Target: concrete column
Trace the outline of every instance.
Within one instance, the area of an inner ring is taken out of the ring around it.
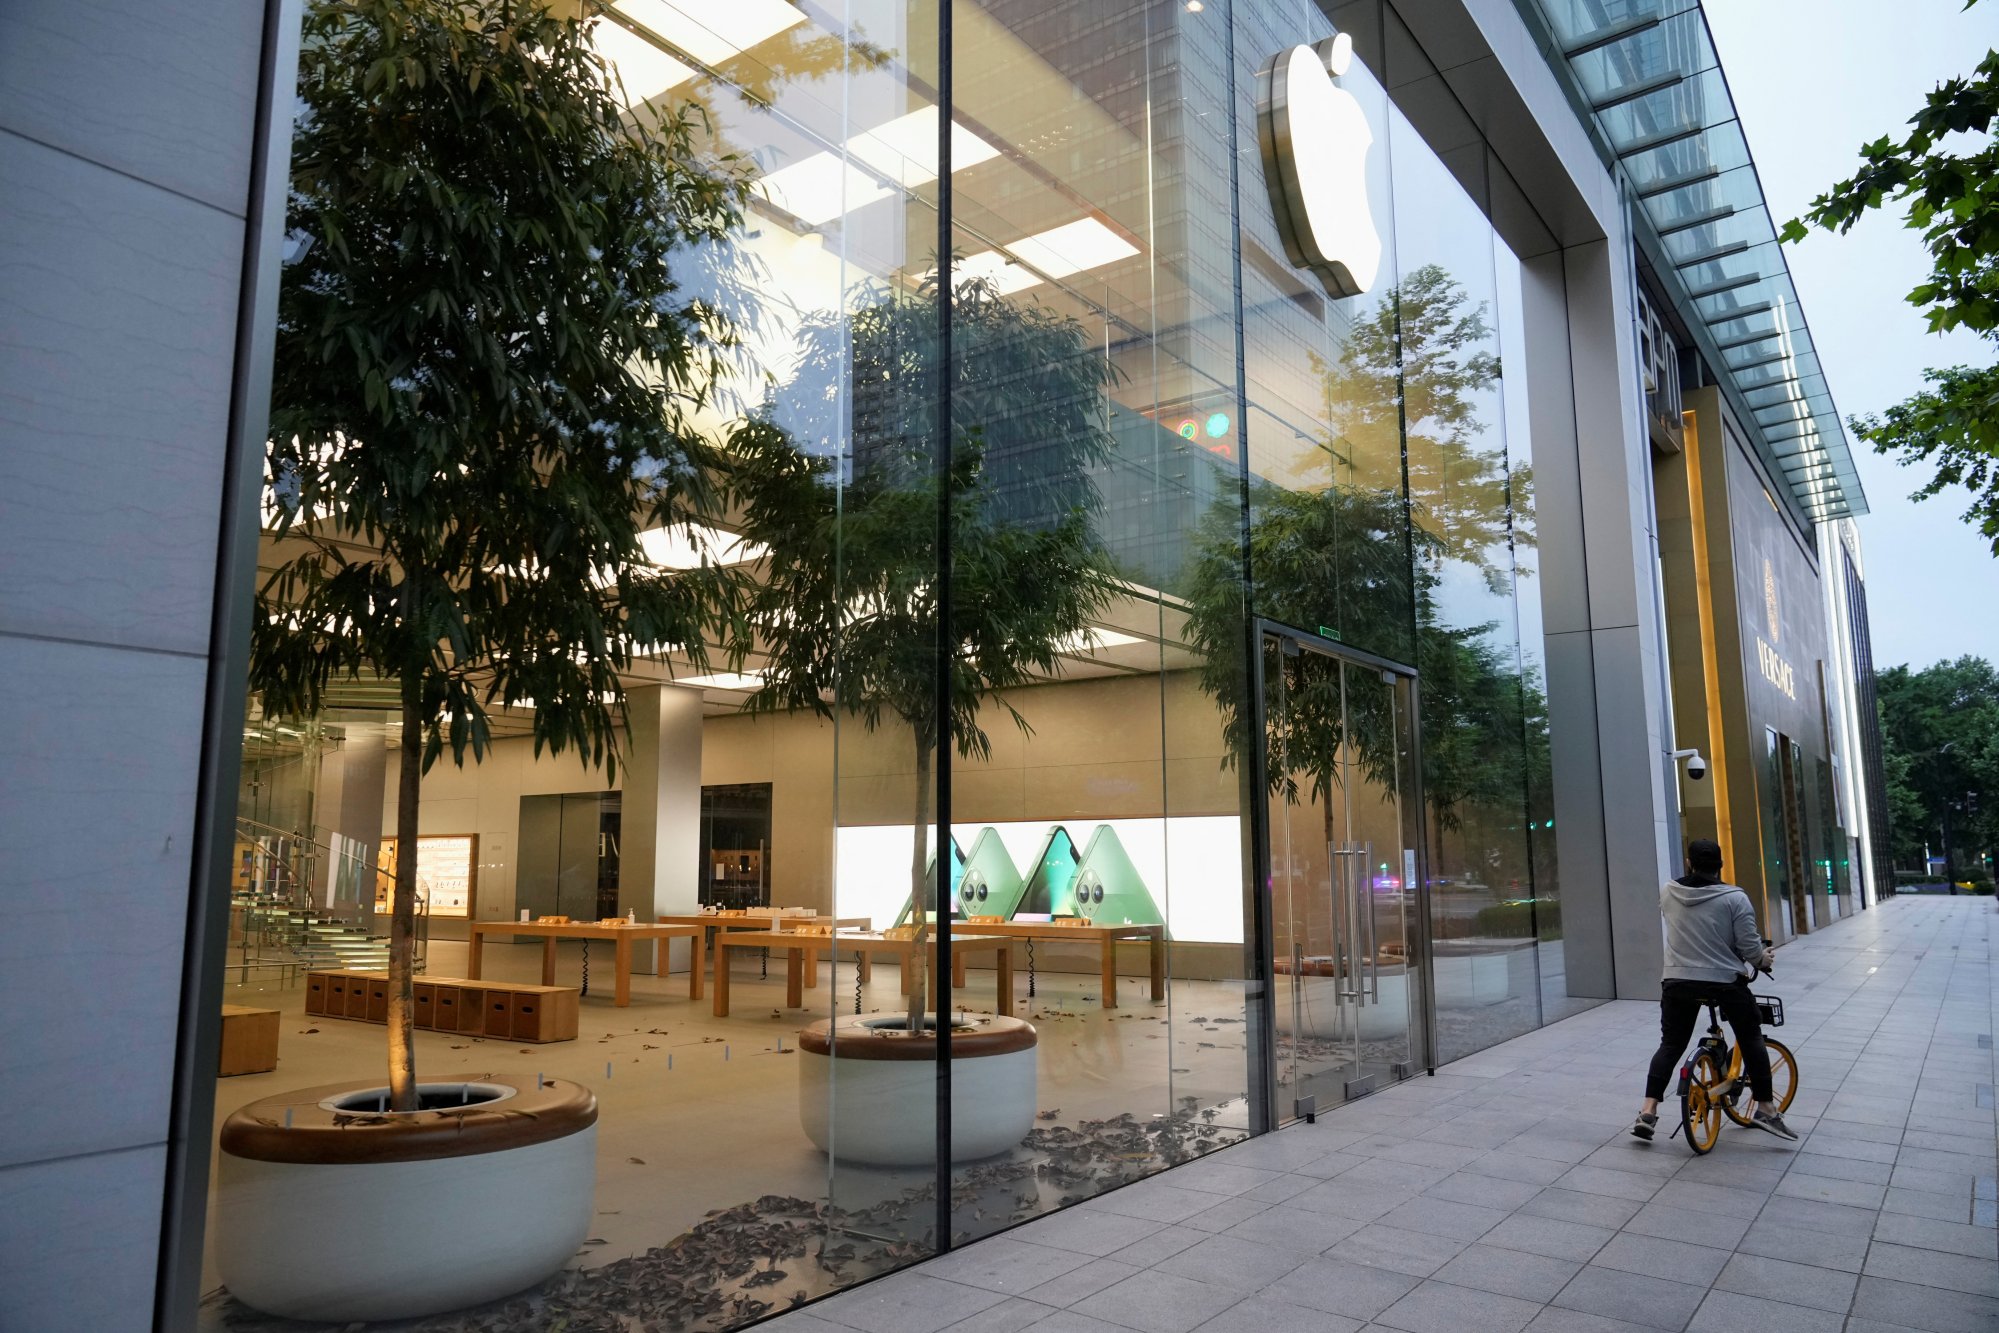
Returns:
[[[1523,261],[1527,374],[1532,422],[1555,788],[1556,828],[1568,985],[1575,996],[1641,998],[1655,996],[1663,953],[1656,892],[1669,861],[1672,815],[1665,762],[1664,702],[1648,441],[1643,419],[1626,240],[1594,240]]]
[[[627,692],[627,710],[631,731],[622,783],[620,906],[637,911],[642,920],[669,913],[688,913],[698,910],[703,698],[699,691],[672,686],[648,686]],[[677,970],[687,967],[688,947],[684,941],[673,941],[670,968]]]
[[[322,758],[315,806],[317,826],[321,837],[336,835],[355,844],[351,850],[373,862],[379,853],[383,831],[383,814],[388,754],[383,728],[374,726],[350,727],[344,745]],[[322,905],[329,903],[335,867],[332,857],[322,852],[315,895]],[[372,914],[372,896],[363,893],[364,911]]]

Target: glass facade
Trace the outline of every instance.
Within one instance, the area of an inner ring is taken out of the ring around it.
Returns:
[[[421,957],[433,998],[479,981],[576,988],[580,1021],[568,1039],[492,1021],[418,1031],[422,1077],[470,1081],[498,1071],[589,1088],[598,1107],[594,1200],[582,1249],[559,1274],[501,1303],[435,1313],[425,1329],[730,1328],[1060,1208],[1524,1032],[1579,1008],[1565,981],[1526,386],[1520,264],[1486,218],[1504,174],[1461,109],[1415,126],[1389,91],[1435,74],[1385,5],[1339,6],[1355,59],[1337,78],[1372,140],[1349,187],[1381,246],[1378,274],[1350,296],[1288,260],[1258,128],[1261,77],[1280,53],[1336,34],[1319,7],[1257,0],[1115,6],[1030,0],[819,5],[622,0],[589,21],[632,98],[702,107],[702,151],[746,163],[756,179],[739,229],[682,257],[686,290],[737,317],[742,337],[691,419],[733,445],[726,502],[661,541],[707,540],[745,575],[756,650],[723,672],[662,646],[623,681],[636,731],[615,781],[502,725],[482,763],[432,769],[421,794],[424,835],[476,835],[474,920],[426,919]],[[222,1083],[217,1119],[296,1085],[380,1081],[381,1028],[309,1006],[309,974],[342,970],[314,936],[351,938],[364,965],[374,898],[292,893],[293,880],[239,900],[233,999],[289,1018],[282,1072]],[[299,740],[250,727],[242,838],[252,858],[326,847],[365,861],[397,827],[385,692],[356,685]],[[693,923],[687,936],[649,941],[497,931],[553,918]],[[210,1327],[257,1328],[261,1316],[233,1294],[227,1243],[210,1249]],[[208,1212],[216,1232],[249,1203],[226,1170]],[[916,1012],[933,1042],[885,1039]]]

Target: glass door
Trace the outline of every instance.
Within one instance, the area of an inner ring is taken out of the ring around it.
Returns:
[[[1413,676],[1401,668],[1346,654],[1319,637],[1266,628],[1262,654],[1272,952],[1275,1118],[1280,1121],[1313,1114],[1412,1074],[1417,1065],[1417,1022],[1425,993],[1413,949],[1420,881],[1414,769]]]

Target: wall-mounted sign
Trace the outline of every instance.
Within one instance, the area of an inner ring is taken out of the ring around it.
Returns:
[[[417,875],[418,890],[431,917],[463,918],[471,916],[476,889],[477,835],[423,835],[417,839],[418,854]],[[390,911],[397,856],[397,838],[384,838],[377,863],[381,873],[377,885],[375,908],[378,912]]]
[[[1345,33],[1311,46],[1299,45],[1282,52],[1259,77],[1258,124],[1267,186],[1286,253],[1293,265],[1313,271],[1335,299],[1359,295],[1373,286],[1383,247],[1370,209],[1365,168],[1373,136],[1360,102],[1332,80],[1346,73],[1352,58],[1352,39]]]
[[[1758,635],[1757,644],[1759,668],[1764,678],[1789,698],[1796,700],[1795,670],[1792,665]]]

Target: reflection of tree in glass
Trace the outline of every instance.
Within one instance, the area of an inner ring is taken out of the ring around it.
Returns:
[[[1496,595],[1510,594],[1513,545],[1531,541],[1531,527],[1516,531],[1511,505],[1527,502],[1527,468],[1507,469],[1504,448],[1480,448],[1479,395],[1500,375],[1482,305],[1467,310],[1465,290],[1438,265],[1414,270],[1352,329],[1336,362],[1313,357],[1324,390],[1326,481],[1297,490],[1252,477],[1245,581],[1243,533],[1234,501],[1217,506],[1204,521],[1190,568],[1190,636],[1203,654],[1202,682],[1223,710],[1228,762],[1235,763],[1249,740],[1241,708],[1251,695],[1240,625],[1244,611],[1307,630],[1330,627],[1344,643],[1419,666],[1425,796],[1437,834],[1460,828],[1470,806],[1520,811],[1531,775],[1523,769],[1523,739],[1536,772],[1546,766],[1546,703],[1537,680],[1522,677],[1514,652],[1496,641],[1497,621],[1455,627],[1444,621],[1439,595],[1443,572],[1451,562],[1477,570]],[[1283,670],[1286,708],[1266,708],[1266,754],[1272,789],[1297,800],[1302,776],[1313,798],[1324,800],[1337,782],[1342,746],[1351,741],[1362,774],[1385,789],[1395,774],[1394,735],[1384,715],[1349,711],[1348,732],[1341,727],[1337,676],[1306,658],[1278,656],[1265,665]],[[1404,421],[1409,501],[1397,487],[1365,485],[1370,458],[1386,483]]]
[[[769,572],[754,611],[768,666],[751,710],[854,714],[871,731],[890,718],[910,727],[916,753],[910,876],[919,931],[935,901],[926,866],[934,747],[939,738],[938,663],[937,291],[928,285],[920,293],[814,319],[804,330],[800,367],[783,397],[790,438],[763,415],[735,439],[735,483],[745,536],[770,548]],[[1025,732],[1029,726],[1001,693],[1052,673],[1111,595],[1110,565],[1093,521],[1098,499],[1088,473],[1114,446],[1106,426],[1104,391],[1113,371],[1074,319],[1006,301],[987,283],[958,286],[953,306],[953,427],[949,482],[953,651],[948,729],[961,756],[987,758],[992,746],[978,719],[989,697]],[[920,983],[912,1000],[912,1022],[922,1006]]]
[[[1324,413],[1331,430],[1326,447],[1336,462],[1353,466],[1352,453],[1384,438],[1389,448],[1372,450],[1392,458],[1398,425],[1406,432],[1406,462],[1411,508],[1416,523],[1434,539],[1427,551],[1436,561],[1457,560],[1476,567],[1495,591],[1503,590],[1509,563],[1504,551],[1509,541],[1527,541],[1528,532],[1509,532],[1509,504],[1525,504],[1531,478],[1526,467],[1507,468],[1504,447],[1480,448],[1477,440],[1487,429],[1477,397],[1497,383],[1501,372],[1483,302],[1467,309],[1468,294],[1444,268],[1434,264],[1415,269],[1350,329],[1336,361],[1312,355],[1314,369],[1321,377]]]

